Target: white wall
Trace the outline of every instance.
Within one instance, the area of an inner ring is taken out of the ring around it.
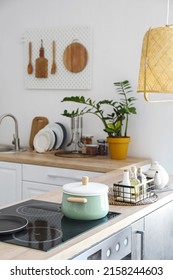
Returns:
[[[129,155],[134,156],[139,156],[150,157],[154,160],[158,160],[170,173],[173,172],[173,166],[172,162],[173,158],[173,131],[172,127],[173,111],[173,103],[157,104],[150,104],[144,101],[143,96],[136,93],[139,66],[142,42],[143,37],[148,28],[152,26],[166,25],[166,16],[167,0],[161,0],[44,0],[0,0],[0,114],[9,112],[15,115],[18,119],[21,142],[24,145],[28,145],[30,131],[32,119],[36,116],[40,115],[47,116],[50,121],[62,121],[69,129],[69,119],[65,118],[61,114],[65,108],[72,108],[72,104],[60,103],[63,97],[80,94],[96,99],[109,98],[115,98],[115,90],[112,82],[128,79],[131,83],[135,96],[139,99],[136,103],[138,114],[130,118],[129,134],[132,138],[129,150]],[[23,45],[21,42],[21,38],[25,31],[30,28],[69,26],[73,25],[91,25],[93,29],[93,85],[91,90],[87,91],[45,90],[25,90],[24,85],[23,52]],[[87,116],[84,120],[85,128],[84,132],[93,134],[96,139],[107,135],[103,133],[101,123],[93,116]],[[12,120],[6,118],[0,126],[0,142],[10,142],[14,128]],[[170,16],[173,20],[173,7],[170,8]]]

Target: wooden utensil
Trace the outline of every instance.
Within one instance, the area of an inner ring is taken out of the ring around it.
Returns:
[[[38,78],[47,78],[48,76],[48,59],[45,58],[44,55],[43,40],[41,40],[41,46],[39,54],[39,56],[36,60],[35,63],[35,77]]]
[[[32,122],[31,131],[30,136],[29,145],[32,149],[34,148],[33,143],[34,138],[37,133],[48,124],[48,119],[46,117],[38,116],[34,118]]]
[[[32,44],[33,43],[29,42],[29,63],[27,69],[29,75],[33,73],[32,58]]]
[[[55,57],[56,49],[56,45],[54,40],[52,43],[52,63],[51,74],[55,74],[57,69],[56,64]]]
[[[84,45],[80,44],[82,43],[75,42],[73,43],[72,43],[68,46],[66,48],[63,55],[63,61],[65,66],[68,71],[75,73],[82,71],[86,66],[88,61],[88,54],[87,50]]]

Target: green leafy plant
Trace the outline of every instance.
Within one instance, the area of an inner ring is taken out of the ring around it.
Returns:
[[[120,101],[108,100],[107,99],[96,102],[89,98],[86,99],[84,96],[77,96],[65,97],[61,102],[74,102],[85,105],[82,109],[77,108],[77,109],[70,112],[65,109],[62,115],[68,117],[72,118],[78,116],[90,113],[96,115],[102,122],[104,126],[104,130],[108,135],[108,137],[127,137],[127,131],[128,127],[129,115],[136,114],[136,109],[132,103],[137,99],[133,97],[127,97],[132,92],[130,84],[128,80],[120,82],[115,82],[114,84],[116,88],[116,92],[120,95]],[[107,113],[105,111],[105,106],[111,107],[111,112]],[[123,129],[124,126],[124,131]]]

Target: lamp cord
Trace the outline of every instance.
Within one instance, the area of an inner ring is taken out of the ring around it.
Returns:
[[[167,2],[167,18],[166,23],[168,27],[169,24],[169,11],[170,5],[169,0]]]

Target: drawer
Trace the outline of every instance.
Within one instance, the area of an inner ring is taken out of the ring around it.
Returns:
[[[98,172],[84,171],[80,170],[70,169],[42,166],[32,165],[23,164],[23,181],[39,182],[42,183],[55,185],[60,186],[65,185],[63,184],[74,182],[81,181],[83,175],[84,176],[88,176],[89,178],[101,175],[103,173]]]
[[[48,185],[40,183],[31,182],[23,181],[22,190],[23,190],[22,195],[22,199],[33,198],[37,197],[37,196],[57,189],[57,186],[53,185]]]

